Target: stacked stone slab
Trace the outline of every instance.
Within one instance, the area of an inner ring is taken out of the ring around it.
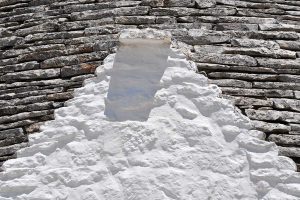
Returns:
[[[300,165],[300,2],[284,0],[141,0],[132,1],[89,0],[0,0],[0,162],[15,157],[15,151],[27,145],[27,135],[36,132],[43,122],[54,118],[54,110],[63,106],[65,101],[71,98],[73,90],[82,85],[83,80],[92,76],[96,68],[108,54],[114,52],[120,30],[127,28],[153,28],[169,30],[178,44],[190,59],[196,62],[200,73],[206,74],[213,83],[221,87],[225,98],[232,99],[245,115],[252,119],[255,127],[267,134],[267,139],[278,143],[282,155],[290,156]]]

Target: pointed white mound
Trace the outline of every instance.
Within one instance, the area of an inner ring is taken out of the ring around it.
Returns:
[[[260,132],[251,130],[250,120],[238,112],[231,103],[219,97],[221,91],[214,85],[209,85],[205,77],[195,73],[195,65],[187,61],[182,54],[170,48],[170,36],[163,32],[151,30],[126,30],[120,36],[121,45],[116,55],[111,55],[106,58],[103,66],[97,67],[97,78],[87,80],[82,88],[76,90],[74,99],[67,102],[67,106],[56,111],[54,121],[47,122],[41,133],[30,135],[30,147],[20,150],[17,159],[7,161],[4,165],[4,172],[0,173],[0,200],[175,200],[194,200],[217,199],[222,200],[245,199],[286,199],[300,199],[300,175],[295,172],[295,164],[288,158],[278,156],[278,150],[275,144],[261,140],[264,135]]]

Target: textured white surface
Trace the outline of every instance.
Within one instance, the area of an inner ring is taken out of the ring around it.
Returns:
[[[97,67],[97,78],[87,80],[82,88],[76,90],[74,99],[68,101],[67,106],[56,111],[54,121],[47,122],[41,133],[30,135],[31,146],[18,152],[18,159],[7,161],[4,165],[5,171],[0,174],[0,200],[18,200],[22,199],[39,200],[61,199],[76,200],[152,200],[253,199],[300,199],[300,175],[295,172],[295,165],[289,158],[277,156],[278,150],[275,144],[260,140],[263,136],[261,132],[251,130],[250,120],[238,112],[231,103],[219,97],[221,91],[217,86],[208,84],[205,77],[194,72],[195,68],[194,64],[188,61],[179,53],[169,49],[168,42],[152,42],[147,38],[147,43],[134,41],[135,46],[123,44],[116,55],[111,55],[107,57],[103,66]],[[132,96],[124,92],[133,87],[137,87]],[[124,81],[127,77],[132,77],[129,81],[130,88]],[[142,112],[142,116],[136,117],[137,112]],[[135,68],[139,73],[132,74]],[[151,69],[155,64],[156,70]],[[132,38],[134,33],[130,32]]]

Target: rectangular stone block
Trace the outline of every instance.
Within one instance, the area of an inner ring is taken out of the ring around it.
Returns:
[[[24,71],[20,72],[8,73],[1,77],[0,76],[0,81],[7,81],[11,82],[17,80],[23,80],[40,79],[55,78],[60,76],[60,69],[40,69],[36,70],[32,70]]]
[[[294,112],[284,111],[266,110],[259,110],[249,109],[245,111],[247,115],[250,119],[266,121],[273,121],[295,123],[299,123],[300,119],[300,113]]]
[[[270,74],[272,75],[266,74],[250,74],[244,73],[226,72],[212,72],[208,74],[208,77],[213,78],[224,78],[235,79],[251,81],[277,81],[278,79],[278,75],[276,75]]]
[[[227,55],[221,54],[208,54],[204,55],[198,54],[191,54],[191,58],[197,62],[208,63],[222,64],[229,65],[249,66],[257,66],[257,63],[255,58],[249,56],[243,55],[233,55],[225,54]]]
[[[225,94],[236,96],[256,97],[263,97],[261,98],[270,97],[292,98],[294,97],[293,92],[292,90],[283,90],[265,89],[256,89],[238,88],[226,87],[222,87],[222,92]]]
[[[154,24],[156,20],[156,17],[154,16],[123,16],[121,17],[116,17],[115,19],[115,23],[120,24],[128,24],[126,25],[134,24],[138,24],[136,25],[143,24]]]
[[[285,147],[279,146],[279,155],[284,156],[290,157],[294,157],[299,158],[300,156],[300,147]]]
[[[252,84],[253,88],[271,89],[284,89],[293,90],[297,89],[295,90],[300,90],[300,85],[299,83],[287,82],[253,82]]]
[[[15,153],[18,150],[27,146],[29,145],[26,143],[22,143],[20,144],[15,144],[10,146],[4,147],[0,147],[0,156],[10,155]]]
[[[251,88],[252,86],[251,82],[244,81],[240,80],[232,79],[211,79],[210,78],[209,83],[215,84],[219,86],[228,87],[247,88]]]
[[[251,122],[257,130],[258,130],[262,131],[266,133],[281,134],[287,134],[291,131],[291,127],[280,123],[270,123],[262,121],[252,120],[251,121]]]
[[[277,69],[285,68],[292,69],[296,69],[300,68],[300,60],[299,58],[295,59],[281,59],[263,58],[257,58],[258,65],[264,67],[268,67]]]
[[[297,146],[300,142],[300,135],[296,135],[280,134],[273,134],[271,135],[270,135],[268,139],[271,141],[277,143],[275,144],[286,145],[295,145]]]
[[[0,131],[0,140],[2,140],[9,137],[22,136],[24,135],[24,132],[22,128],[13,128],[15,129],[11,129]]]

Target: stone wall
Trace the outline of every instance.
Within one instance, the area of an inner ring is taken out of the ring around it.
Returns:
[[[15,151],[27,145],[27,134],[35,133],[43,122],[54,118],[54,110],[63,106],[66,100],[72,98],[72,91],[82,85],[83,80],[93,75],[95,69],[109,53],[114,53],[119,31],[125,28],[153,28],[170,30],[178,44],[192,60],[198,64],[199,72],[207,75],[211,81],[221,87],[225,98],[232,99],[245,115],[252,119],[255,127],[267,133],[267,139],[276,142],[280,147],[281,154],[292,157],[296,162],[300,163],[300,29],[300,1],[284,0],[160,0],[121,1],[99,0],[0,0],[0,7],[0,163],[15,156]]]

